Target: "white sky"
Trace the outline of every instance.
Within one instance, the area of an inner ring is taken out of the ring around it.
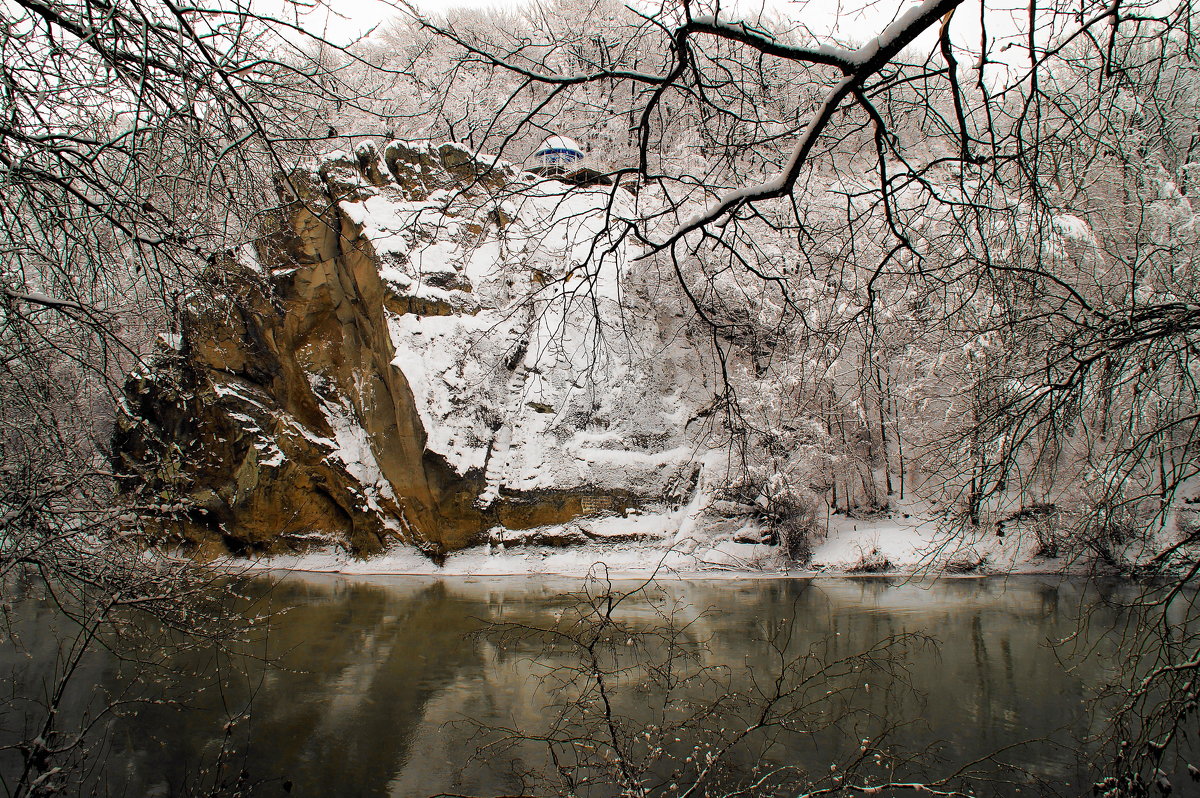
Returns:
[[[838,37],[862,41],[873,37],[898,14],[915,4],[915,0],[732,0],[722,0],[723,10],[734,4],[750,20],[762,8],[792,22],[803,23],[818,35],[831,33]],[[398,14],[398,0],[326,0],[328,5],[309,15],[306,24],[312,30],[327,26],[328,38],[337,41],[347,41]],[[955,13],[953,32],[956,44],[974,47],[978,42],[980,0],[966,0]],[[436,13],[458,7],[514,9],[537,0],[414,0],[415,5],[423,12]],[[1010,35],[1014,29],[1013,13],[996,9],[1003,6],[1019,9],[1021,0],[988,0],[988,24],[995,34]],[[724,11],[721,16],[728,18],[735,15]]]
[[[831,44],[856,45],[873,38],[893,20],[920,0],[695,0],[698,8],[720,1],[720,16],[727,20],[740,19],[753,23],[763,11],[782,19],[785,24],[805,27],[820,40],[825,39]],[[985,1],[987,22],[993,60],[1019,71],[1028,63],[1024,45],[1010,49],[1004,46],[1025,26],[1027,0],[965,0],[955,12],[950,32],[962,65],[969,67],[980,44],[980,6]],[[340,44],[348,43],[400,14],[402,0],[315,0],[319,5],[300,22],[305,28]],[[463,7],[482,9],[514,9],[534,4],[539,0],[410,0],[420,11],[432,14]],[[936,45],[937,31],[935,26],[919,37],[914,46],[919,50],[932,50]],[[285,0],[252,0],[256,9],[263,11],[284,7]],[[672,0],[625,0],[651,11]],[[989,73],[994,80],[1004,81],[1004,66],[993,66]],[[1038,38],[1044,40],[1051,31],[1043,27]]]

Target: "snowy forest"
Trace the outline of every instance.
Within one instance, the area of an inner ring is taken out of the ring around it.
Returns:
[[[1135,585],[1139,619],[1120,628],[1106,729],[1094,735],[1096,795],[1170,794],[1173,769],[1200,777],[1188,759],[1200,671],[1192,590],[1200,559],[1200,273],[1200,56],[1195,9],[1187,0],[874,1],[845,26],[820,3],[755,11],[714,0],[557,0],[510,9],[428,12],[398,1],[392,16],[349,44],[310,25],[310,3],[182,5],[172,0],[10,0],[0,17],[0,632],[18,642],[22,601],[46,600],[65,629],[37,689],[12,675],[0,711],[0,790],[15,797],[97,789],[92,732],[124,702],[121,691],[66,724],[61,711],[97,649],[113,652],[142,685],[162,662],[146,645],[244,658],[256,618],[225,587],[248,567],[471,575],[603,566],[609,571],[754,573],[1063,574]],[[536,794],[707,795],[935,792],[968,795],[953,767],[939,780],[714,776],[706,769],[672,792],[630,771],[609,723],[607,744],[573,765],[610,781],[556,783]],[[587,593],[585,615],[558,642],[579,649],[602,688],[596,643],[624,634],[609,593]],[[211,773],[172,794],[248,794],[255,785]],[[829,669],[871,667],[913,641],[899,635]],[[710,761],[727,762],[733,742],[711,744]]]

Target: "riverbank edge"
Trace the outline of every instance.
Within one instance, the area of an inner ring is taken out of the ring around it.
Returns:
[[[635,547],[615,546],[602,550],[575,551],[533,546],[516,554],[489,552],[481,547],[450,555],[439,565],[413,548],[359,560],[338,549],[295,555],[278,555],[256,559],[227,558],[209,563],[212,567],[233,572],[327,574],[346,576],[464,578],[512,577],[601,578],[628,580],[670,579],[675,580],[711,580],[849,578],[985,578],[1009,576],[1084,576],[1111,575],[1096,559],[1031,558],[990,563],[985,556],[973,561],[937,559],[934,551],[909,562],[886,562],[886,558],[866,567],[860,562],[839,564],[812,560],[802,567],[790,562],[771,546],[771,563],[746,559],[742,562],[698,562],[688,555],[674,557],[675,565],[664,562],[673,552]]]
[[[1008,575],[1096,575],[1107,571],[1097,559],[1079,554],[1047,557],[1033,535],[948,532],[927,515],[910,512],[872,519],[837,519],[822,538],[814,541],[802,565],[787,556],[781,547],[761,542],[766,536],[748,527],[711,536],[667,518],[651,516],[635,519],[611,518],[593,522],[592,541],[581,545],[547,545],[534,542],[564,535],[563,527],[550,527],[453,552],[435,560],[414,547],[401,545],[363,560],[333,546],[296,554],[280,554],[253,559],[231,557],[212,562],[213,566],[236,571],[318,573],[379,576],[483,577],[494,576],[549,576],[585,578],[598,575],[624,579],[670,578],[707,579],[850,577],[913,578],[933,575],[972,578]],[[658,539],[623,540],[616,536],[646,524],[666,527]],[[1144,561],[1145,553],[1134,555],[1134,561]],[[594,540],[611,537],[611,543]]]
[[[735,581],[750,580],[877,579],[910,580],[945,579],[968,580],[1000,579],[1010,577],[1055,577],[1070,578],[1120,575],[1100,572],[1090,566],[1077,566],[1064,569],[1038,569],[1003,572],[995,571],[964,573],[928,570],[867,572],[804,569],[778,572],[760,571],[697,571],[687,572],[665,571],[611,571],[586,574],[556,571],[500,571],[483,573],[455,571],[402,571],[315,569],[268,564],[264,565],[251,561],[240,566],[225,563],[214,565],[218,569],[249,575],[322,575],[346,577],[390,577],[461,580],[526,578],[533,579],[548,577],[559,579],[586,580],[590,578],[604,578],[613,581]]]

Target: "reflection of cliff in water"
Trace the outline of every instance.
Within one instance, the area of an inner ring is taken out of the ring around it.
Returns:
[[[388,586],[327,580],[287,579],[271,584],[259,579],[242,586],[247,593],[261,594],[259,609],[275,611],[267,646],[279,669],[249,663],[247,676],[225,663],[222,691],[210,690],[190,703],[196,708],[149,706],[120,723],[114,753],[136,762],[132,774],[115,767],[109,783],[124,784],[124,776],[133,775],[130,789],[176,793],[184,779],[195,779],[196,770],[213,762],[218,754],[225,707],[240,708],[252,697],[252,718],[237,725],[231,768],[247,768],[252,780],[266,779],[291,782],[294,795],[386,795],[387,785],[407,764],[413,736],[427,701],[446,687],[460,671],[478,671],[481,665],[480,647],[467,636],[477,625],[478,606],[454,598],[442,583],[428,580],[398,582]]]
[[[424,705],[463,670],[478,670],[481,660],[478,646],[466,637],[478,625],[470,608],[450,597],[443,584],[435,582],[415,589],[397,590],[368,585],[334,585],[333,590],[285,581],[277,586],[275,596],[282,606],[296,607],[281,622],[272,645],[290,671],[270,672],[254,708],[266,717],[252,751],[254,763],[271,758],[274,745],[286,744],[290,751],[279,757],[278,772],[294,781],[305,795],[345,795],[350,782],[356,795],[382,795],[388,782],[407,764],[416,721],[424,714]]]
[[[277,610],[269,635],[269,652],[283,668],[249,667],[249,677],[220,661],[221,690],[198,691],[199,682],[170,685],[171,695],[189,695],[190,709],[149,705],[116,723],[108,754],[109,782],[118,793],[149,794],[172,792],[200,766],[214,761],[222,738],[223,706],[239,709],[253,693],[253,719],[238,724],[233,739],[247,756],[233,757],[231,767],[247,767],[253,779],[288,779],[294,795],[510,794],[519,787],[510,756],[471,757],[482,740],[469,722],[541,732],[555,714],[545,676],[551,668],[573,664],[565,653],[528,640],[502,643],[470,634],[485,621],[510,621],[546,627],[574,605],[579,580],[544,578],[451,579],[296,576],[280,580],[256,579],[242,583],[239,591],[258,597],[259,608]],[[762,639],[784,631],[794,653],[817,644],[829,657],[853,654],[889,635],[923,631],[941,640],[939,646],[913,649],[908,664],[916,694],[897,689],[885,679],[857,686],[851,697],[857,708],[889,721],[908,721],[894,741],[913,751],[931,747],[948,763],[963,762],[1019,740],[1047,737],[1066,743],[1089,732],[1085,701],[1104,675],[1105,650],[1066,673],[1046,641],[1068,635],[1085,609],[1093,632],[1119,621],[1118,612],[1102,604],[1096,589],[1034,578],[944,580],[925,585],[880,579],[684,581],[666,583],[664,599],[633,598],[621,610],[635,626],[653,627],[668,604],[696,647],[698,665],[725,668],[734,680],[769,674],[779,658]],[[770,759],[824,769],[847,744],[857,745],[861,726],[789,739],[763,754]],[[1020,759],[1037,776],[1066,783],[1085,777],[1072,750],[1042,743],[1021,750]],[[657,698],[619,684],[621,708],[634,718],[651,710]],[[114,684],[115,667],[101,658],[88,674],[98,684]],[[540,747],[519,747],[520,766],[543,767]],[[217,671],[206,653],[175,665]]]

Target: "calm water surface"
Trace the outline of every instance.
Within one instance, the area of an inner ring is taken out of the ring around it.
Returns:
[[[473,756],[490,739],[477,725],[539,735],[563,718],[562,702],[578,695],[573,646],[528,635],[473,635],[485,624],[554,628],[579,607],[580,580],[548,578],[462,578],[298,576],[248,579],[238,589],[275,613],[269,633],[255,648],[281,667],[240,667],[209,652],[166,654],[203,676],[152,686],[186,706],[135,704],[110,724],[103,760],[107,786],[119,795],[175,794],[205,781],[199,774],[228,750],[226,761],[267,782],[267,793],[312,796],[359,795],[501,794],[520,789],[519,772],[543,768],[544,748],[530,743]],[[1088,733],[1090,688],[1100,683],[1113,665],[1112,650],[1101,640],[1087,659],[1070,660],[1077,647],[1050,645],[1075,631],[1082,616],[1089,643],[1123,618],[1106,603],[1105,588],[1036,577],[949,579],[923,584],[883,579],[677,581],[627,599],[618,613],[630,637],[615,641],[616,662],[664,662],[674,651],[683,680],[665,702],[665,688],[635,669],[611,680],[613,702],[630,727],[693,711],[718,693],[766,689],[784,664],[813,653],[801,692],[805,705],[792,727],[734,757],[825,772],[866,738],[891,752],[924,751],[923,767],[932,775],[1023,740],[1042,740],[1004,755],[1029,771],[1023,784],[979,787],[980,794],[1046,792],[1046,783],[1073,794],[1085,780],[1076,746],[1058,745]],[[929,634],[936,643],[915,641],[869,667],[825,679],[811,663],[839,661],[894,635]],[[103,654],[89,661],[77,706],[116,684],[120,665]],[[50,654],[34,645],[19,654],[0,646],[0,666],[16,680],[20,665]],[[17,604],[26,639],[51,616],[45,605]],[[707,709],[700,723],[730,725],[748,709],[738,704],[728,717]],[[223,723],[249,703],[253,713],[225,734]],[[665,759],[685,757],[689,740],[670,741]],[[0,733],[10,733],[19,720],[9,711]],[[674,636],[641,638],[665,626],[675,628]]]

